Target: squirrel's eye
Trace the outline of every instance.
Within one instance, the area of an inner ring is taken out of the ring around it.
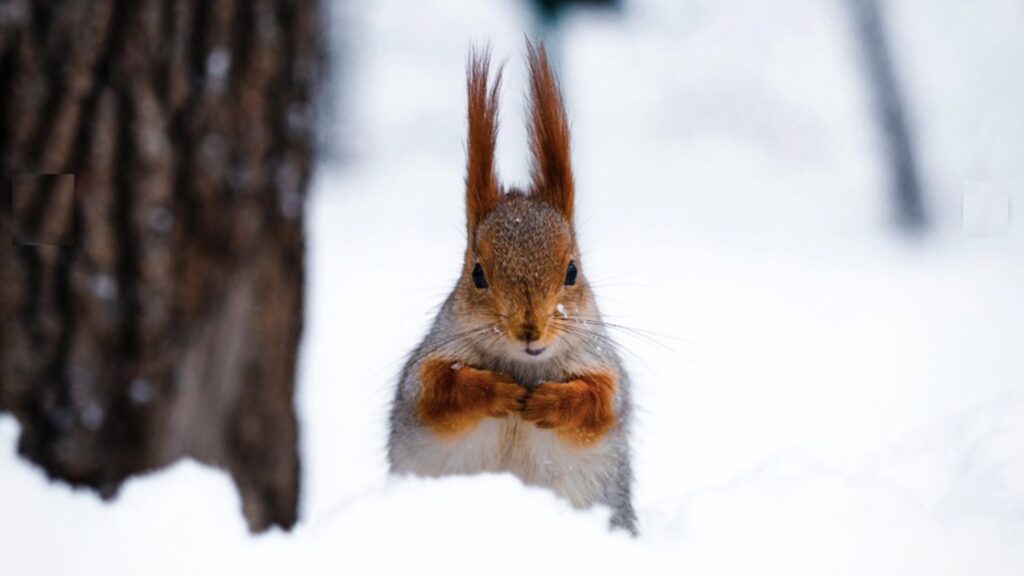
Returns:
[[[570,261],[567,271],[564,283],[566,286],[570,286],[575,285],[578,271],[575,265],[574,261]]]
[[[472,278],[475,286],[479,289],[484,289],[488,288],[488,284],[484,274],[484,272],[480,264],[478,262],[474,267],[472,273]]]

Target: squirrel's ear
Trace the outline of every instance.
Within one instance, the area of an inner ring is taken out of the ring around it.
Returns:
[[[467,89],[468,99],[468,121],[466,195],[467,225],[471,237],[476,227],[499,202],[501,193],[495,165],[495,148],[496,144],[498,96],[501,80],[501,68],[497,72],[492,87],[488,87],[490,56],[488,48],[481,51],[472,50],[468,67]]]
[[[574,184],[570,156],[570,138],[568,120],[563,104],[557,80],[551,69],[544,44],[535,45],[527,40],[531,89],[531,122],[529,128],[529,136],[533,159],[532,172],[532,195],[547,201],[558,209],[568,221],[572,222],[574,207]]]

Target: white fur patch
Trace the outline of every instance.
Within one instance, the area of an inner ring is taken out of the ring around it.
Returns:
[[[579,448],[563,442],[554,431],[540,429],[516,417],[500,418],[485,418],[467,434],[455,440],[439,440],[425,429],[414,442],[408,443],[396,463],[396,471],[413,473],[424,476],[436,476],[508,471],[519,477],[525,484],[548,487],[577,507],[587,507],[600,500],[602,487],[615,474],[615,462],[605,440],[588,448]]]

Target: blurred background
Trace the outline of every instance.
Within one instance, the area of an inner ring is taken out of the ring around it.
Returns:
[[[317,150],[305,205],[305,314],[295,397],[302,468],[298,523],[294,533],[246,537],[232,489],[215,472],[187,463],[130,483],[112,508],[59,487],[42,489],[37,475],[14,464],[14,420],[0,419],[0,434],[13,447],[0,476],[0,504],[35,519],[29,528],[0,525],[0,537],[27,573],[59,573],[73,558],[121,572],[139,556],[169,558],[164,570],[245,566],[255,572],[299,568],[314,573],[371,566],[410,570],[453,563],[470,568],[501,558],[496,571],[518,572],[542,560],[553,570],[815,574],[1018,574],[1024,567],[1024,234],[1018,214],[1024,195],[1024,5],[1014,0],[973,3],[930,0],[682,0],[556,1],[355,1],[322,3],[325,57],[317,103]],[[625,327],[614,332],[635,382],[639,413],[633,435],[641,536],[636,542],[603,531],[604,513],[577,514],[544,493],[503,477],[433,481],[388,479],[384,448],[389,400],[405,354],[415,346],[458,276],[464,247],[465,68],[469,47],[486,45],[505,67],[497,164],[506,184],[526,183],[529,169],[525,128],[525,37],[544,39],[556,62],[571,123],[583,268],[607,320]],[[70,553],[43,559],[28,551],[56,538]],[[130,543],[135,553],[117,559],[101,551],[108,539]]]

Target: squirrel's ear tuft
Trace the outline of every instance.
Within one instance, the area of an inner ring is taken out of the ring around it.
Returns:
[[[574,207],[574,183],[570,155],[571,150],[569,127],[557,80],[550,66],[547,54],[543,44],[535,45],[528,40],[527,45],[530,73],[531,95],[531,120],[529,128],[529,136],[533,159],[532,172],[533,188],[531,194],[548,202],[558,209],[568,221],[572,222]]]
[[[501,69],[499,68],[492,85],[488,87],[490,58],[489,49],[471,51],[467,77],[468,116],[466,194],[467,226],[471,237],[478,224],[498,205],[501,193],[495,165],[495,149],[496,145],[498,97],[501,80]]]

